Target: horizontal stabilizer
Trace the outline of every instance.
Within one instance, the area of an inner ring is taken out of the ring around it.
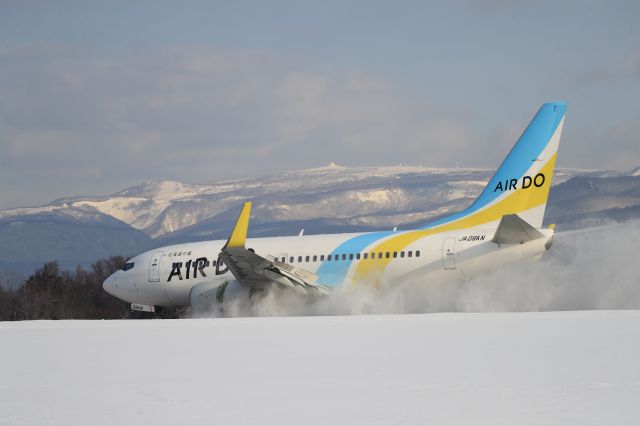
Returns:
[[[545,237],[539,231],[517,215],[515,214],[503,215],[499,224],[495,236],[494,234],[493,242],[500,244],[517,244]]]

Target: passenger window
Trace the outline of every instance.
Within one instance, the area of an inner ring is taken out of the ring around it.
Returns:
[[[420,257],[420,250],[416,250],[416,257]]]
[[[354,256],[352,252],[350,255],[349,253],[349,260],[353,260]]]
[[[305,258],[305,262],[309,262],[310,258],[310,256],[306,256]]]
[[[390,252],[386,252],[386,258],[390,258]]]
[[[383,256],[383,253],[381,252],[378,253],[378,257],[380,260]]]
[[[346,260],[346,254],[342,254],[342,260]]]
[[[320,261],[324,261],[324,255],[320,255]]]
[[[400,252],[400,257],[403,258],[405,257],[405,252],[403,251]]]
[[[408,257],[412,257],[412,251],[408,251]]]
[[[294,263],[294,258],[292,255],[289,259],[289,263]]]
[[[397,252],[393,252],[393,258],[397,258],[398,253]]]
[[[360,253],[357,253],[356,255],[356,259],[359,260],[361,256]]]
[[[327,255],[327,261],[331,261],[332,259],[332,255]]]
[[[317,255],[314,255],[313,258],[313,262],[316,262],[317,260]]]
[[[364,253],[363,255],[363,259],[365,259],[366,261],[368,254],[369,253]]]
[[[298,262],[301,263],[303,258],[302,256],[298,256]]]

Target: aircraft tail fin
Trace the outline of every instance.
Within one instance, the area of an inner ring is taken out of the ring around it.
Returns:
[[[489,206],[498,206],[500,216],[516,214],[536,228],[541,228],[550,188],[567,106],[566,102],[544,103],[480,195],[470,207],[471,210],[483,209]]]
[[[467,209],[428,224],[426,228],[462,221],[467,227],[501,220],[503,216],[515,214],[535,228],[541,228],[550,188],[567,106],[567,102],[554,102],[543,104],[480,195]]]

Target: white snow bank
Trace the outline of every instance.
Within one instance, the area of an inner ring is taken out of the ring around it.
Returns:
[[[207,424],[303,425],[472,424],[511,425],[637,424],[640,414],[640,311],[585,311],[579,312],[440,314],[417,315],[131,321],[79,321],[0,323],[1,360],[0,367],[0,424],[105,424]]]

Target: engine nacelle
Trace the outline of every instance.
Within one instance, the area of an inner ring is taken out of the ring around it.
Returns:
[[[210,282],[198,284],[191,289],[189,299],[192,307],[195,313],[203,313],[218,312],[222,313],[232,310],[236,312],[247,312],[251,307],[251,305],[257,293],[261,293],[261,290],[253,288],[246,284],[242,284],[235,280],[224,283]]]

